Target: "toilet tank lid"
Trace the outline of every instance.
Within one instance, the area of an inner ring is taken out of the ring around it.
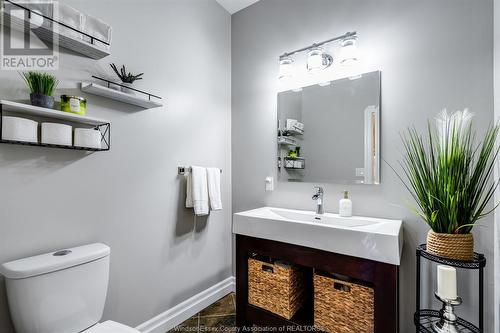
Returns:
[[[110,255],[110,247],[101,243],[96,243],[72,248],[63,249],[56,251],[13,261],[5,263],[0,266],[0,273],[9,279],[21,279],[49,273],[79,265],[93,261]]]

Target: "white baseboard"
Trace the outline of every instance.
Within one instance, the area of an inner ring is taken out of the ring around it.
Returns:
[[[166,311],[136,327],[136,329],[144,333],[165,333],[188,319],[226,295],[235,291],[235,277],[230,277],[224,280]]]

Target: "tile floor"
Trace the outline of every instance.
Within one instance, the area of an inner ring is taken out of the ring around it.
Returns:
[[[235,315],[236,311],[235,300],[235,294],[231,293],[203,310],[183,323],[169,331],[168,333],[177,332],[236,332],[235,323]]]

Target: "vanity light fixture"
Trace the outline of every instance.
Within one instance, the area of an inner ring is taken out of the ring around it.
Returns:
[[[279,57],[280,70],[279,79],[283,79],[291,76],[295,74],[294,63],[294,59],[290,57],[295,54],[307,51],[307,63],[306,67],[309,73],[316,73],[329,67],[333,64],[333,57],[324,50],[323,46],[330,43],[340,41],[342,48],[341,63],[347,65],[356,61],[357,61],[356,51],[357,33],[355,32],[348,32],[343,35],[339,36],[292,51],[285,53]]]
[[[350,66],[356,63],[358,59],[357,56],[357,36],[351,36],[342,40],[341,45],[341,59],[340,63],[344,66]]]
[[[280,57],[279,78],[280,80],[288,78],[293,76],[294,68],[294,59],[288,56],[285,57],[281,58]]]
[[[317,73],[327,68],[332,65],[333,61],[333,57],[325,52],[323,48],[315,46],[309,50],[308,54],[307,63],[307,69],[309,73]]]

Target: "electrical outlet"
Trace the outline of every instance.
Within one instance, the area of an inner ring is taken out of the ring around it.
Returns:
[[[364,175],[364,168],[356,168],[355,173],[356,171],[356,177],[363,177]]]

